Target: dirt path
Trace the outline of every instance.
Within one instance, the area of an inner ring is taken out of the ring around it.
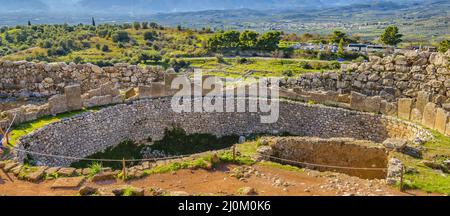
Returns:
[[[230,175],[236,170],[236,166],[229,165],[225,165],[215,170],[211,171],[203,170],[182,170],[171,173],[153,175],[139,180],[130,181],[126,183],[135,187],[144,188],[148,190],[152,188],[168,192],[181,191],[194,195],[239,195],[238,190],[243,187],[250,187],[255,189],[259,195],[264,196],[270,195],[291,196],[320,196],[373,195],[398,195],[402,196],[407,195],[429,195],[419,191],[408,191],[408,193],[401,193],[396,189],[385,185],[382,181],[376,180],[366,180],[348,176],[343,174],[329,173],[321,173],[316,171],[308,170],[302,172],[285,170],[267,166],[239,167],[249,174],[244,178],[239,179]],[[22,195],[41,196],[55,195],[60,196],[70,196],[77,195],[78,192],[76,188],[72,190],[50,189],[55,180],[50,180],[37,184],[27,182],[14,179],[14,182],[10,182],[1,171],[0,173],[0,195],[7,195],[18,196]],[[86,185],[100,187],[118,185],[124,185],[125,183],[118,181],[112,181],[99,183],[87,182]]]

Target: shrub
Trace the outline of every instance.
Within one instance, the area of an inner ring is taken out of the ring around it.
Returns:
[[[221,54],[216,54],[215,57],[218,63],[225,63],[225,60],[223,55]]]
[[[101,163],[96,162],[92,163],[89,167],[89,175],[90,177],[94,176],[102,171],[102,165],[100,164]]]
[[[119,31],[115,32],[112,36],[113,43],[114,42],[119,43],[117,42],[122,42],[126,43],[130,41],[130,38],[128,32],[124,31]]]
[[[110,50],[108,45],[103,45],[102,50],[104,52],[109,52]]]
[[[284,70],[282,74],[284,75],[282,76],[291,77],[293,76],[293,74],[292,70],[285,70],[285,72]]]
[[[303,61],[299,62],[298,66],[303,69],[312,69],[311,65],[307,62]]]

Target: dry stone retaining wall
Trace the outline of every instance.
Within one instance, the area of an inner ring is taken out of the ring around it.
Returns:
[[[151,139],[156,140],[161,139],[166,128],[181,127],[189,134],[198,133],[206,133],[218,136],[231,135],[242,135],[256,133],[274,134],[287,133],[294,135],[328,138],[337,137],[348,137],[363,140],[369,140],[380,143],[390,137],[403,138],[412,141],[421,141],[429,139],[431,135],[426,131],[412,124],[389,117],[317,105],[309,105],[302,103],[284,100],[280,101],[280,116],[279,121],[273,124],[260,124],[260,117],[263,113],[234,112],[228,113],[176,113],[171,110],[171,98],[152,99],[140,100],[105,108],[99,111],[86,113],[44,127],[20,139],[18,148],[36,152],[82,158],[116,145],[125,140],[132,140],[139,141]],[[75,160],[60,159],[41,156],[33,156],[38,162],[51,166],[67,166]],[[18,151],[18,159],[23,160],[26,155]]]
[[[264,153],[263,159],[275,161],[279,158],[290,161],[294,166],[296,162],[323,165],[315,167],[313,166],[309,167],[324,171],[335,171],[342,172],[347,174],[369,179],[378,178],[386,178],[386,170],[381,170],[386,168],[388,164],[389,151],[382,146],[374,142],[358,140],[347,138],[338,138],[324,139],[313,137],[281,137],[277,138],[267,138],[262,142],[267,142],[267,145],[259,148],[258,152]],[[367,168],[377,168],[373,170],[340,169],[335,166],[344,167]],[[285,161],[278,161],[280,162],[289,163]],[[269,157],[264,155],[268,154]]]
[[[50,96],[63,93],[64,87],[76,84],[80,84],[82,93],[98,88],[101,85],[110,82],[121,88],[136,87],[139,85],[148,85],[153,82],[162,80],[164,75],[165,70],[160,67],[142,67],[134,65],[122,64],[116,64],[113,66],[102,68],[93,64],[55,63],[37,63],[22,61],[13,62],[0,60],[0,95],[13,96]]]

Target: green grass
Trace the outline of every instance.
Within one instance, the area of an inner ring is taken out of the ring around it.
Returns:
[[[259,77],[279,77],[286,76],[286,71],[290,71],[293,77],[306,73],[328,71],[333,71],[329,68],[331,63],[330,61],[326,61],[298,59],[275,59],[253,58],[247,58],[247,63],[239,63],[236,58],[225,58],[224,62],[220,63],[219,64],[215,58],[195,58],[189,59],[184,59],[191,64],[191,66],[203,69],[205,74],[232,77],[237,77],[250,71],[253,71],[252,75]],[[307,62],[313,68],[309,69],[305,69],[300,66],[301,62]],[[206,70],[214,70],[211,73]]]
[[[64,114],[59,114],[55,116],[46,116],[30,122],[22,123],[12,129],[10,133],[10,144],[13,148],[16,145],[18,140],[22,137],[28,134],[49,124],[60,121],[65,118],[67,118],[86,112],[90,110],[96,110],[94,109],[85,109],[83,110],[78,111],[63,113]]]
[[[160,165],[151,169],[143,171],[146,175],[161,174],[175,171],[183,169],[199,169],[201,168],[206,169],[210,166],[212,165],[210,159],[210,155],[208,155],[201,158],[189,161],[177,162],[170,163],[165,165]]]
[[[289,165],[285,165],[273,162],[259,162],[258,165],[270,167],[284,170],[298,172],[304,172],[304,169],[294,166]]]
[[[430,148],[423,152],[422,159],[417,159],[400,153],[396,153],[395,156],[403,162],[407,168],[412,168],[416,169],[419,173],[406,173],[404,177],[405,179],[405,184],[408,188],[417,189],[421,190],[426,192],[433,193],[445,194],[450,195],[450,178],[449,174],[444,174],[440,171],[431,169],[422,164],[422,160],[429,160],[433,161],[441,162],[445,159],[450,159],[450,138],[435,131],[430,130],[435,137],[435,139],[427,142],[424,145],[424,147]]]

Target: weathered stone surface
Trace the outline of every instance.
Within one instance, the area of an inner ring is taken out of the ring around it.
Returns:
[[[419,91],[417,94],[417,98],[415,107],[422,113],[424,112],[424,109],[427,103],[429,103],[431,100],[431,94],[427,92],[423,91]]]
[[[57,173],[57,171],[61,168],[59,167],[52,167],[48,168],[46,171],[45,169],[45,174],[49,174],[49,175]]]
[[[56,180],[51,187],[51,188],[56,189],[74,189],[79,187],[85,181],[86,177],[82,176],[78,177],[64,178],[60,178],[56,179]]]
[[[20,165],[18,162],[8,162],[10,163],[6,163],[3,169],[5,172],[8,172],[12,169]]]
[[[434,128],[435,124],[436,116],[436,104],[432,103],[427,103],[427,104],[424,109],[423,117],[422,122],[423,125],[429,128]]]
[[[27,180],[33,182],[37,182],[41,180],[43,177],[45,173],[45,170],[49,167],[42,166],[44,167],[38,167],[37,170],[31,173],[30,173],[24,177],[26,181]]]
[[[58,154],[63,142],[65,155],[76,157],[85,157],[115,145],[126,139],[144,141],[149,139],[156,140],[162,139],[166,128],[171,127],[175,122],[188,133],[202,133],[213,134],[220,137],[229,134],[240,134],[244,132],[259,133],[289,133],[295,135],[326,137],[347,137],[378,142],[382,142],[386,139],[392,137],[404,138],[410,140],[428,140],[430,134],[414,125],[407,124],[382,116],[336,108],[313,105],[284,100],[280,101],[280,118],[276,124],[267,124],[261,123],[261,115],[247,112],[243,113],[203,113],[189,112],[180,114],[173,111],[171,102],[171,98],[157,98],[137,101],[126,104],[122,104],[105,108],[95,112],[88,112],[52,124],[34,133],[22,137],[20,146],[25,145],[27,150]],[[68,166],[75,160],[49,158],[36,156],[34,159],[46,165],[57,166]],[[89,127],[89,133],[79,133],[85,129]],[[25,155],[19,153],[18,157],[21,161]]]
[[[75,170],[75,168],[67,167],[62,167],[64,168],[60,168],[57,172],[60,176],[67,177],[69,177],[74,176],[76,168]]]
[[[48,100],[50,112],[54,114],[63,113],[68,111],[67,105],[66,102],[66,96],[64,95],[55,95]]]
[[[423,118],[422,112],[417,108],[413,108],[415,109],[412,109],[411,114],[410,121],[417,123],[421,123]]]
[[[404,166],[400,160],[395,158],[391,158],[388,163],[387,179],[387,184],[391,185],[395,185],[396,183],[400,181],[400,178],[402,174],[403,168]]]
[[[411,115],[412,106],[413,100],[409,98],[400,98],[398,101],[398,112],[397,110],[398,117],[402,119],[409,120]]]
[[[125,98],[127,99],[136,97],[138,94],[138,92],[136,88],[132,88],[128,89],[125,93]]]
[[[387,149],[401,151],[407,146],[407,143],[408,141],[404,139],[391,138],[384,141],[383,144]]]
[[[445,134],[446,130],[446,126],[448,122],[449,115],[448,112],[441,108],[437,108],[436,111],[436,115],[435,124],[433,128],[439,132],[443,134]]]
[[[101,181],[114,180],[116,177],[113,172],[109,171],[110,172],[102,172],[97,174],[92,177],[92,181],[94,182]]]
[[[83,105],[83,103],[81,97],[81,86],[79,85],[71,85],[73,86],[68,86],[64,88],[66,102],[67,110],[70,111],[77,110],[81,110]]]
[[[380,96],[377,96],[373,97],[368,97],[364,102],[364,109],[362,111],[375,113],[379,113],[380,111],[382,98]]]
[[[355,110],[358,110],[363,111],[365,108],[365,100],[368,98],[364,95],[356,92],[351,92],[351,98],[350,107]]]
[[[246,196],[253,195],[257,195],[257,193],[256,189],[255,189],[251,187],[242,187],[244,188],[240,188],[238,191],[238,193],[240,193],[242,195],[248,195]]]
[[[96,194],[98,190],[98,188],[89,186],[82,186],[79,190],[79,194],[82,196],[88,196]]]

